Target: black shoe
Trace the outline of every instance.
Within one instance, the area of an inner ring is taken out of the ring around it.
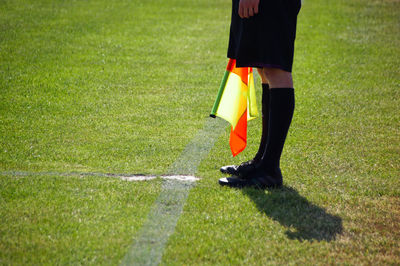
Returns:
[[[220,170],[223,173],[233,175],[238,177],[247,175],[249,173],[254,170],[257,163],[255,160],[249,160],[251,161],[244,162],[239,165],[229,165],[221,167]]]
[[[238,177],[233,177],[223,178],[219,179],[219,184],[223,186],[228,186],[234,188],[240,188],[251,187],[259,189],[274,188],[278,188],[282,186],[282,175],[278,174],[273,176],[269,175],[257,170],[250,175],[244,178]]]
[[[248,187],[253,187],[262,189],[282,186],[282,175],[279,167],[281,155],[285,141],[291,122],[295,105],[294,88],[275,88],[270,90],[269,118],[268,123],[268,136],[266,141],[265,149],[261,158],[256,164],[256,167],[252,170],[245,174],[242,174],[238,177],[223,178],[219,180],[220,185],[239,188]],[[238,166],[236,170],[241,169]]]

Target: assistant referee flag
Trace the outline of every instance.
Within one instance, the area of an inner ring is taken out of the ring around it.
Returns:
[[[252,67],[236,68],[236,59],[229,59],[227,67],[215,102],[210,115],[212,117],[220,117],[228,121],[231,125],[230,142],[229,140],[232,155],[235,156],[244,150],[247,144],[247,121],[256,118],[258,115]]]

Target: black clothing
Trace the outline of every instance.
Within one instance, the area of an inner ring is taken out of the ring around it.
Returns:
[[[232,11],[228,53],[228,58],[236,59],[236,67],[277,67],[291,73],[292,69],[294,50],[294,44],[296,33],[297,16],[301,6],[301,0],[260,0],[259,7],[259,13],[249,18],[240,18],[238,14],[239,0],[232,0]]]
[[[282,186],[283,182],[282,174],[280,168],[280,159],[286,137],[291,123],[295,105],[294,88],[277,88],[270,90],[269,118],[268,125],[268,135],[262,158],[258,162],[254,169],[243,175],[219,179],[219,184],[225,186],[242,188],[243,187],[253,187],[262,189]]]
[[[260,161],[261,168],[266,171],[267,174],[274,175],[274,170],[280,168],[280,159],[286,138],[293,116],[295,105],[295,94],[293,88],[278,88],[270,90],[270,109],[269,116],[268,137],[262,159]]]

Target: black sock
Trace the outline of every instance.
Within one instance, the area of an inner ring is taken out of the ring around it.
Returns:
[[[269,84],[262,84],[262,133],[259,148],[253,160],[257,161],[261,160],[262,156],[263,156],[266,144],[267,143],[268,131],[269,110],[270,94]]]
[[[269,174],[273,175],[275,170],[279,170],[280,158],[288,131],[292,120],[295,104],[294,88],[272,88],[270,91],[269,118],[267,143],[261,162],[262,168]]]

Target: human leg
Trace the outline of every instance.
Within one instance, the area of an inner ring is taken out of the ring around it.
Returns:
[[[265,68],[263,70],[271,85],[269,96],[270,98],[269,105],[268,136],[264,148],[262,157],[253,170],[239,177],[224,178],[219,180],[219,184],[234,187],[241,187],[252,186],[261,188],[282,186],[282,177],[280,169],[280,158],[292,118],[295,104],[293,84],[291,73],[279,69]]]
[[[263,73],[265,78],[269,82],[270,88],[293,88],[293,81],[291,72],[286,71],[279,68],[264,67],[262,70]]]
[[[230,165],[222,166],[219,170],[223,173],[230,174],[236,176],[242,176],[246,175],[255,168],[258,163],[262,157],[265,147],[268,134],[268,130],[269,108],[269,94],[270,92],[268,84],[262,84],[263,89],[262,94],[262,131],[261,138],[258,150],[255,156],[250,160],[242,163],[238,165]]]
[[[220,169],[221,172],[237,176],[242,176],[247,175],[250,171],[254,170],[255,167],[258,163],[262,157],[265,147],[268,134],[269,105],[269,95],[270,91],[267,77],[264,72],[262,68],[257,68],[257,69],[262,81],[262,131],[260,143],[258,150],[254,158],[248,161],[244,162],[239,165],[232,165],[222,166]]]

